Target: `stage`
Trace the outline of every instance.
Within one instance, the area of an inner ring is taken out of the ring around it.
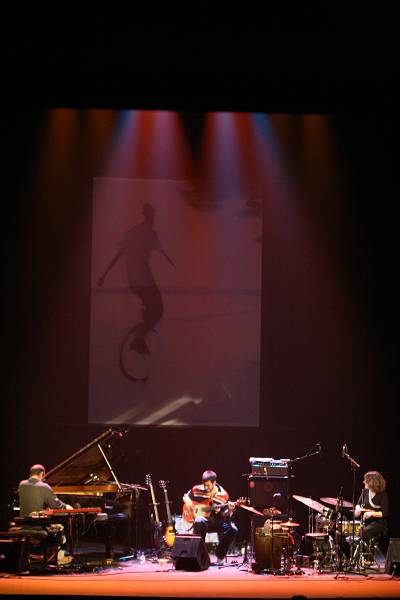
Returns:
[[[115,562],[109,567],[98,569],[94,572],[56,572],[47,574],[27,575],[3,574],[0,580],[0,595],[5,596],[53,596],[94,598],[99,597],[194,598],[351,598],[371,597],[390,598],[400,597],[400,579],[384,573],[382,568],[380,572],[350,573],[319,573],[309,568],[302,568],[303,575],[284,575],[256,574],[239,558],[231,558],[225,567],[211,566],[206,570],[198,572],[175,570],[173,562],[166,560],[147,559],[143,564],[137,560]]]

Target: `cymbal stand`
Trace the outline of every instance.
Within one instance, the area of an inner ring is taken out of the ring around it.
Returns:
[[[341,544],[343,539],[343,521],[342,517],[343,513],[343,500],[342,491],[343,487],[341,486],[337,499],[336,508],[336,514],[341,516],[340,519],[340,538]],[[344,572],[344,568],[343,555],[342,549],[339,544],[338,556],[339,554],[337,565],[337,572],[334,579],[338,578],[339,574]]]
[[[287,540],[284,549],[284,566],[282,570],[282,574],[287,575],[304,575],[304,571],[297,566],[295,570],[293,568],[293,557],[291,551],[291,537],[293,536],[292,531],[293,528],[288,527],[288,533]]]

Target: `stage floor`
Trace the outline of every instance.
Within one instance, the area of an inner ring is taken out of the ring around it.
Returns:
[[[312,569],[302,568],[304,575],[276,575],[256,574],[245,565],[240,565],[240,559],[231,559],[227,566],[222,567],[212,566],[205,571],[195,572],[175,570],[172,561],[160,561],[147,559],[144,563],[134,560],[113,563],[111,567],[99,569],[95,572],[56,572],[48,574],[27,575],[3,574],[0,580],[0,595],[14,595],[30,596],[99,597],[204,598],[289,598],[295,597],[316,598],[391,598],[400,597],[400,580],[382,572],[368,572],[364,575],[356,573],[341,573],[336,577],[336,573],[332,572],[320,574]]]

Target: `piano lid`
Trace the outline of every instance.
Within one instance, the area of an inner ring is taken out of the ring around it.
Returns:
[[[82,448],[46,473],[45,481],[52,487],[58,487],[64,485],[90,485],[100,484],[110,480],[114,481],[115,479],[103,455],[103,451],[113,470],[122,458],[122,452],[115,448],[115,443],[123,437],[127,430],[121,430],[110,428],[102,434],[94,439]]]

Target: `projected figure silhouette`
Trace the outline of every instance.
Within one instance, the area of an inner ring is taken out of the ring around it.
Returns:
[[[137,225],[128,230],[120,244],[120,248],[107,267],[104,273],[98,280],[98,285],[102,286],[107,275],[121,257],[125,256],[126,269],[130,290],[139,298],[142,304],[142,310],[141,321],[134,326],[130,333],[134,334],[129,348],[143,355],[151,353],[145,339],[149,331],[153,330],[163,315],[163,303],[161,293],[153,275],[149,262],[151,251],[159,251],[171,265],[175,266],[173,262],[161,247],[159,238],[153,227],[155,218],[155,209],[151,204],[145,203],[142,209],[143,221]]]

